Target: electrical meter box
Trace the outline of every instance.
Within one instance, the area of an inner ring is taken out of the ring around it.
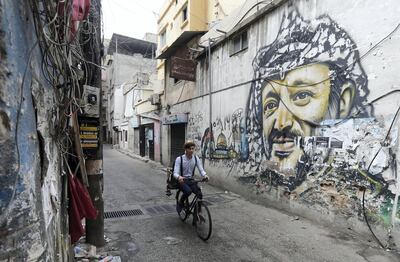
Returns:
[[[100,109],[100,98],[101,100],[100,93],[100,88],[84,85],[83,93],[82,98],[82,103],[83,115],[89,117],[99,117]]]

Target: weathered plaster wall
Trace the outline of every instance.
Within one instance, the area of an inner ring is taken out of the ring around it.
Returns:
[[[207,4],[207,18],[209,22],[209,28],[212,28],[218,21],[222,19],[227,15],[229,14],[237,8],[242,6],[245,1],[243,0],[237,0],[233,1],[229,0],[209,0]]]
[[[258,198],[270,199],[276,205],[305,214],[318,214],[329,222],[341,217],[352,223],[363,220],[364,210],[370,223],[384,225],[389,232],[399,233],[400,219],[398,200],[400,181],[397,174],[398,156],[398,124],[399,92],[395,91],[375,101],[375,99],[400,87],[396,72],[400,58],[400,38],[398,14],[400,7],[396,0],[378,4],[374,1],[305,1],[297,0],[284,3],[247,27],[248,48],[232,56],[229,38],[212,50],[212,90],[216,91],[232,87],[212,95],[211,133],[209,127],[208,96],[200,98],[175,106],[171,110],[179,113],[190,112],[186,136],[195,141],[207,169],[215,182],[240,192],[259,193]],[[203,57],[198,66],[197,92],[206,89],[208,66]]]
[[[29,5],[22,1],[5,0],[0,2],[0,153],[0,260],[15,261],[61,261],[66,259],[68,233],[65,222],[66,205],[62,205],[62,198],[60,162],[60,156],[54,139],[56,127],[53,121],[56,107],[53,97],[52,87],[44,83],[40,67],[42,61],[33,24],[32,15]]]
[[[161,161],[160,161],[163,165],[168,166],[170,162],[170,142],[171,142],[169,138],[170,138],[170,130],[169,126],[163,125],[161,127],[160,137],[163,139],[160,141],[161,149],[160,148],[161,156]]]
[[[153,129],[154,135],[154,161],[159,162],[160,162],[161,158],[161,145],[160,141],[161,125],[159,121],[154,121],[154,131]]]
[[[133,56],[115,53],[113,55],[113,61],[111,65],[107,69],[107,81],[110,86],[110,92],[114,93],[110,101],[110,105],[114,110],[114,119],[117,119],[123,117],[124,109],[124,104],[123,95],[122,91],[118,91],[119,89],[129,85],[133,85],[133,78],[137,72],[152,74],[155,74],[156,59],[151,59],[143,58],[142,54],[134,54]],[[118,109],[113,108],[118,106]]]

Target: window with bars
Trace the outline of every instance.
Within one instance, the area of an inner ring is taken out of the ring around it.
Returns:
[[[247,30],[246,30],[237,35],[232,38],[231,43],[231,55],[233,55],[239,52],[248,48],[248,41]]]

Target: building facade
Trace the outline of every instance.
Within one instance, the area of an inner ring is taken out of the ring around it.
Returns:
[[[108,52],[107,69],[107,84],[109,87],[109,117],[108,115],[109,123],[108,129],[112,136],[112,142],[115,147],[131,151],[153,160],[160,161],[160,118],[158,115],[162,89],[156,73],[156,61],[155,57],[156,45],[155,41],[156,35],[147,33],[144,38],[150,41],[131,38],[114,34],[111,40]]]
[[[178,155],[183,152],[182,146],[185,140],[185,131],[188,119],[187,116],[190,111],[182,111],[170,110],[172,107],[176,109],[178,104],[198,94],[195,75],[196,65],[191,62],[194,57],[203,44],[199,42],[199,38],[209,30],[212,30],[219,22],[236,8],[242,6],[245,1],[219,1],[213,0],[203,1],[183,0],[173,1],[167,0],[161,10],[158,22],[158,47],[157,54],[158,62],[157,66],[158,78],[160,79],[164,89],[162,114],[169,119],[164,122],[161,129],[162,145],[162,163],[167,165],[172,163]],[[185,73],[180,75],[178,68],[186,68]]]
[[[398,27],[396,2],[391,1],[379,6],[373,0],[356,4],[346,1],[295,1],[278,0],[270,2],[249,1],[222,20],[193,43],[191,56],[185,57],[196,63],[195,80],[186,87],[169,76],[171,70],[165,69],[165,111],[163,125],[173,123],[165,133],[166,137],[180,136],[182,140],[193,140],[213,183],[248,196],[263,200],[278,207],[327,223],[334,221],[368,232],[365,220],[375,225],[373,230],[386,229],[387,239],[400,241],[398,197],[400,181],[397,174],[398,154],[398,85],[395,62],[399,59]],[[183,47],[173,53],[186,52]],[[168,68],[169,62],[163,64]]]

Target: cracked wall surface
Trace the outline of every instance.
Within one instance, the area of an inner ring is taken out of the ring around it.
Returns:
[[[400,233],[400,215],[398,204],[400,181],[397,173],[398,157],[398,122],[400,86],[396,71],[399,55],[399,35],[397,13],[400,9],[395,1],[388,1],[383,5],[370,1],[305,1],[299,0],[286,2],[235,33],[230,32],[231,37],[219,42],[222,36],[216,38],[211,57],[212,107],[209,112],[209,97],[203,97],[172,107],[172,113],[190,112],[185,137],[194,141],[206,167],[216,183],[231,189],[249,190],[261,197],[275,200],[276,205],[291,209],[316,211],[332,221],[337,217],[362,223],[367,219],[377,227],[382,224],[390,236],[394,232]],[[208,81],[208,59],[204,56],[197,65],[198,89]],[[233,38],[247,31],[247,47],[236,53],[232,53]]]
[[[62,221],[63,211],[61,204],[61,185],[60,156],[52,134],[55,129],[54,120],[55,105],[53,99],[52,87],[45,83],[41,69],[42,59],[35,33],[30,6],[23,1],[0,0],[0,146],[1,150],[0,167],[0,260],[15,261],[61,261],[66,259],[67,239],[68,235]]]

